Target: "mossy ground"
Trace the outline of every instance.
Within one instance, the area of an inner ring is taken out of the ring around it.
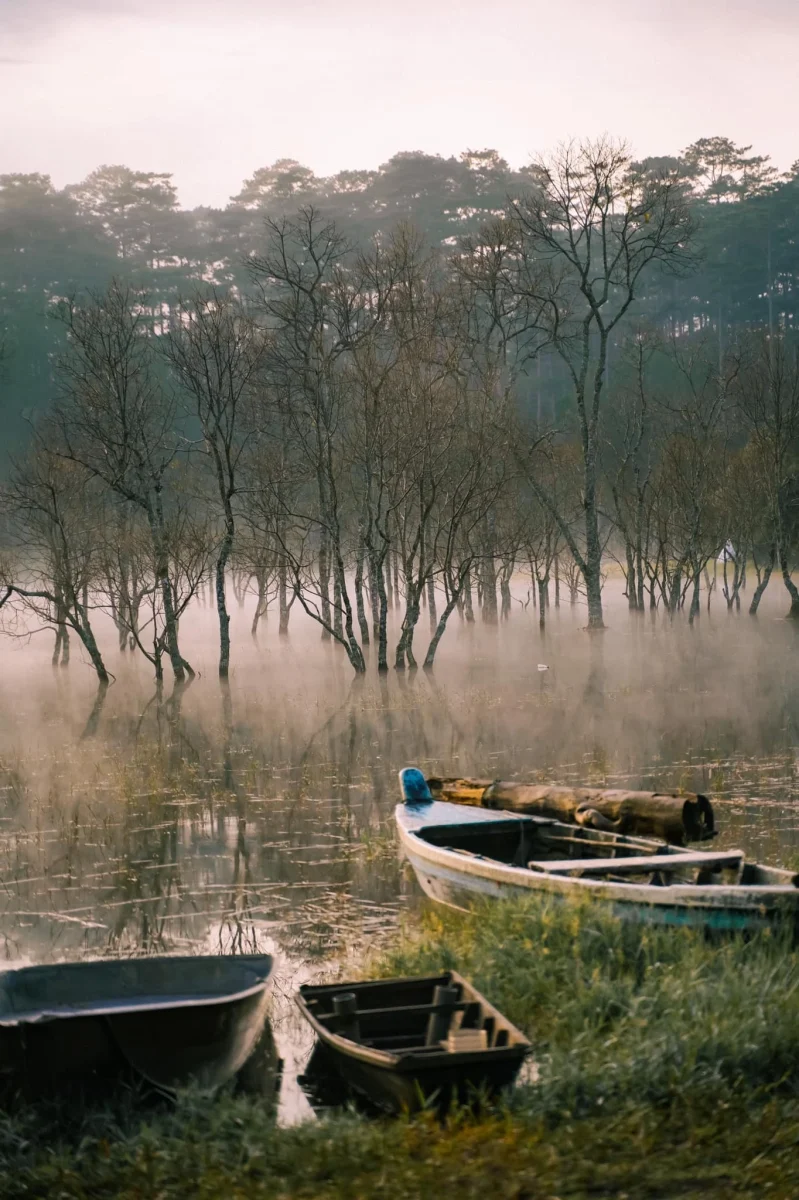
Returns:
[[[456,966],[532,1037],[539,1071],[537,1083],[517,1089],[502,1109],[480,1115],[458,1112],[442,1123],[429,1114],[413,1120],[371,1122],[349,1115],[282,1130],[256,1101],[224,1096],[211,1103],[186,1095],[174,1111],[142,1117],[96,1113],[66,1133],[51,1116],[28,1110],[5,1117],[0,1128],[0,1196],[77,1198],[280,1197],[423,1197],[452,1195],[535,1200],[546,1197],[795,1197],[799,1192],[799,958],[789,942],[776,935],[712,943],[695,933],[624,925],[594,909],[530,904],[493,906],[466,916],[433,912],[406,930],[395,949],[370,968],[387,975]]]

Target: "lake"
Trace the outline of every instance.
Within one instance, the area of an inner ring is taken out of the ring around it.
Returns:
[[[9,964],[140,953],[274,951],[281,956],[274,1031],[285,1062],[280,1119],[299,1120],[310,1111],[295,1081],[311,1043],[294,1016],[289,997],[298,982],[351,965],[395,931],[405,911],[420,903],[418,887],[398,860],[391,818],[400,768],[413,763],[429,772],[708,792],[716,810],[719,848],[738,846],[764,861],[799,864],[799,631],[781,618],[788,604],[776,582],[767,593],[758,619],[727,613],[719,603],[691,630],[683,620],[630,616],[617,583],[610,581],[606,633],[588,636],[582,607],[552,609],[543,635],[534,610],[516,601],[511,619],[494,629],[451,620],[434,671],[354,681],[343,650],[320,642],[318,627],[294,612],[290,638],[280,640],[272,614],[252,641],[249,604],[233,611],[233,670],[228,688],[216,679],[216,627],[214,610],[198,605],[183,625],[183,648],[199,677],[181,692],[157,695],[147,663],[116,652],[111,628],[98,625],[116,681],[99,707],[91,672],[74,646],[69,669],[50,668],[51,635],[0,641],[0,947]],[[423,650],[427,634],[423,612],[416,645]]]

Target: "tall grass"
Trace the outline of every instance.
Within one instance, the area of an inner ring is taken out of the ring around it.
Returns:
[[[539,1068],[537,1085],[520,1091],[514,1103],[529,1113],[555,1119],[562,1115],[583,1116],[602,1107],[629,1102],[658,1106],[688,1094],[695,1100],[703,1093],[715,1100],[741,1092],[795,1091],[799,1085],[799,958],[787,935],[768,931],[749,939],[710,940],[699,931],[651,927],[618,920],[595,905],[532,900],[488,905],[464,916],[429,912],[377,966],[382,975],[423,972],[443,966],[459,969],[531,1038]]]
[[[226,1095],[211,1103],[189,1093],[172,1112],[88,1114],[67,1132],[56,1114],[23,1110],[0,1119],[0,1196],[68,1200],[289,1197],[325,1200],[374,1197],[395,1200],[457,1190],[459,1200],[488,1195],[526,1200],[549,1197],[710,1198],[799,1195],[799,957],[786,938],[775,935],[710,943],[699,933],[624,924],[592,906],[549,905],[533,898],[529,902],[488,906],[465,916],[430,911],[405,929],[396,946],[369,965],[368,974],[421,973],[452,966],[473,980],[532,1040],[540,1078],[519,1088],[496,1113],[455,1114],[443,1125],[427,1114],[413,1121],[367,1121],[348,1115],[281,1130],[264,1104]]]

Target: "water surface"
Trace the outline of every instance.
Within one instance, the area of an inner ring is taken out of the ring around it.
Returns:
[[[157,694],[147,664],[113,650],[112,630],[100,628],[116,681],[99,706],[91,673],[76,651],[68,670],[50,668],[51,636],[0,641],[0,949],[10,964],[141,953],[275,951],[281,958],[276,1015],[277,1040],[287,1062],[282,1099],[284,1120],[307,1113],[295,1079],[311,1044],[294,1017],[288,996],[300,981],[350,968],[394,932],[404,912],[419,902],[417,885],[398,861],[391,818],[399,768],[414,763],[429,772],[708,792],[716,808],[720,847],[739,846],[762,860],[793,865],[799,862],[798,631],[780,617],[786,606],[776,586],[757,621],[717,609],[691,630],[682,622],[631,617],[611,584],[607,633],[588,636],[582,608],[551,610],[544,634],[531,607],[516,603],[511,619],[495,629],[452,621],[432,676],[421,672],[355,681],[342,651],[319,640],[317,627],[297,617],[286,641],[267,620],[257,643],[250,638],[248,606],[233,615],[233,674],[226,688],[215,677],[216,632],[213,611],[199,606],[184,624],[184,649],[199,677],[181,692]]]

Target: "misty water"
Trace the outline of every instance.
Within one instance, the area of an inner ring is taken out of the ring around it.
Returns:
[[[405,913],[421,902],[418,886],[398,859],[392,822],[399,768],[414,763],[428,772],[707,792],[716,809],[720,848],[739,846],[761,861],[794,865],[799,858],[799,675],[799,631],[782,618],[787,600],[775,584],[767,591],[758,619],[727,613],[718,599],[692,630],[684,620],[630,616],[617,581],[607,585],[607,632],[588,636],[583,607],[551,609],[543,634],[522,580],[516,580],[512,618],[495,629],[451,620],[434,671],[354,680],[342,650],[320,641],[318,627],[294,613],[290,638],[280,640],[271,614],[255,641],[249,636],[252,600],[233,612],[233,672],[226,689],[216,679],[216,627],[213,609],[198,605],[183,624],[183,650],[199,675],[182,693],[157,695],[146,662],[113,651],[113,630],[99,626],[116,681],[99,706],[93,678],[75,646],[69,669],[51,668],[52,635],[3,639],[0,695],[0,947],[8,965],[136,953],[273,952],[280,956],[273,1026],[284,1067],[279,1116],[288,1122],[311,1112],[296,1082],[313,1040],[294,1015],[289,994],[302,981],[350,968],[395,932]]]

